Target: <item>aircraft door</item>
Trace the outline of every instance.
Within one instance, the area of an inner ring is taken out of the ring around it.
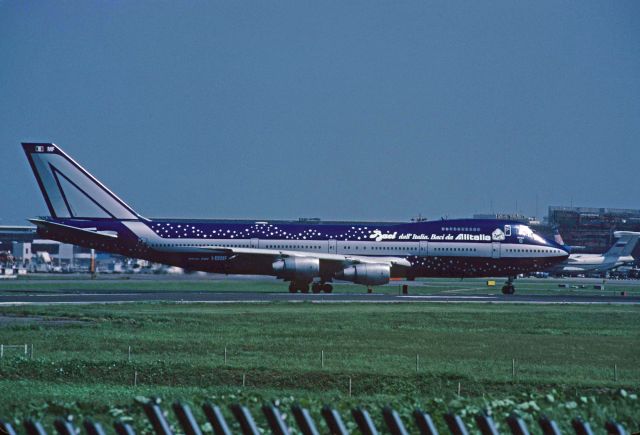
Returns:
[[[501,243],[499,242],[492,242],[492,258],[499,259],[501,255]]]
[[[259,239],[257,238],[253,238],[251,239],[250,240],[250,247],[253,248],[259,248]]]
[[[428,241],[420,241],[419,244],[419,256],[428,256]]]
[[[337,242],[335,239],[331,239],[329,240],[328,241],[328,253],[335,254],[337,253]]]

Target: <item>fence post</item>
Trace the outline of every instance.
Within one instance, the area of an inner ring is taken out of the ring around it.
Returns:
[[[389,407],[383,407],[383,418],[389,430],[392,435],[409,435],[399,415],[396,411]]]
[[[483,435],[498,435],[497,429],[493,420],[490,416],[480,413],[475,416],[476,425]]]
[[[118,421],[114,422],[114,428],[117,434],[120,435],[135,435],[135,430],[129,424],[121,422],[122,421]]]
[[[619,424],[612,420],[608,420],[605,425],[605,428],[608,434],[617,435],[626,435],[626,432],[624,428]]]
[[[264,404],[262,410],[272,431],[273,435],[290,435],[290,432],[278,408],[273,405],[269,404]]]
[[[227,348],[225,345],[224,350],[224,365],[227,365]]]
[[[426,413],[419,409],[416,409],[413,414],[415,421],[416,425],[419,430],[421,435],[438,435],[438,432],[432,419],[430,415]]]
[[[296,422],[299,428],[303,435],[319,435],[316,425],[308,410],[297,405],[293,405],[291,409],[294,416]]]
[[[24,344],[24,354],[26,358],[28,354],[28,345],[26,344]]]
[[[352,395],[352,379],[353,378],[349,377],[349,383],[348,394],[350,398]]]
[[[618,380],[617,365],[618,364],[614,364],[614,381],[617,381]]]
[[[352,410],[352,414],[360,431],[364,435],[378,435],[378,432],[369,414],[365,409],[361,408],[356,408]]]
[[[512,379],[515,380],[516,373],[515,370],[516,370],[515,367],[515,358],[513,358],[512,361]]]
[[[219,407],[211,404],[212,403],[205,403],[202,408],[209,422],[212,426],[216,435],[231,435],[231,432],[221,411]]]
[[[156,404],[152,402],[149,402],[145,404],[144,403],[143,408],[148,419],[152,425],[156,435],[174,435],[165,417],[161,408]]]
[[[516,415],[513,414],[506,419],[506,420],[509,427],[511,431],[512,435],[531,435],[526,424],[523,420]]]
[[[560,435],[561,433],[559,428],[557,424],[554,420],[551,420],[545,416],[541,416],[538,421],[540,427],[544,435]]]
[[[175,414],[178,420],[186,435],[202,435],[201,430],[189,406],[185,404],[179,402],[175,402],[172,406]]]
[[[26,433],[29,435],[45,435],[47,434],[41,423],[37,421],[30,419],[28,419],[23,422],[25,429]]]
[[[128,362],[131,362],[131,346],[128,346]]]
[[[419,356],[420,355],[416,354],[416,373],[420,372],[419,371]]]
[[[452,435],[468,435],[467,429],[462,420],[458,415],[451,413],[445,413],[444,416],[445,421]]]
[[[8,435],[17,435],[16,431],[8,421],[4,421],[0,420],[0,433]]]
[[[577,435],[593,435],[593,433],[588,422],[586,422],[578,418],[574,418],[571,422],[573,428],[576,434]]]
[[[54,421],[54,426],[59,435],[75,435],[79,432],[71,422],[63,418],[59,418]]]
[[[321,350],[321,368],[324,368],[324,350]]]
[[[230,406],[232,412],[234,416],[239,423],[241,427],[242,433],[245,435],[260,435],[260,432],[256,425],[254,420],[250,412],[246,407],[236,404]]]
[[[102,426],[99,422],[94,422],[90,420],[86,419],[85,419],[83,423],[83,425],[87,433],[87,435],[106,435],[106,434]]]
[[[2,344],[0,344],[0,358],[3,358],[4,349],[4,345]]]
[[[349,434],[338,411],[329,407],[327,404],[322,409],[321,413],[329,429],[330,435],[349,435]]]

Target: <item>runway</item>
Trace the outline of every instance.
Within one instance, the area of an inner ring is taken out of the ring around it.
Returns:
[[[47,304],[89,304],[93,303],[108,304],[146,302],[209,303],[260,303],[283,302],[299,303],[303,302],[318,303],[418,303],[423,302],[460,303],[569,304],[614,304],[635,305],[640,304],[640,296],[590,295],[518,295],[486,294],[464,295],[441,294],[429,295],[399,295],[358,293],[308,294],[237,292],[163,292],[139,292],[81,293],[27,294],[0,295],[0,305]]]

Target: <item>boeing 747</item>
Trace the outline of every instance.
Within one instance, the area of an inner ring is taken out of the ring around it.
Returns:
[[[217,220],[153,219],[145,218],[128,205],[53,143],[23,143],[23,148],[45,200],[50,216],[32,219],[40,236],[103,251],[180,267],[187,270],[229,274],[248,274],[271,275],[289,282],[289,292],[331,292],[333,280],[343,280],[371,287],[388,283],[392,278],[441,277],[508,277],[502,291],[509,294],[514,292],[513,280],[518,274],[542,270],[564,261],[569,253],[560,245],[539,235],[528,226],[516,221],[460,219],[406,223],[359,222],[307,222],[260,220]]]

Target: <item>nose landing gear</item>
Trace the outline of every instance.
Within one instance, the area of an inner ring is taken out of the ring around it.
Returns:
[[[514,294],[515,292],[515,287],[513,284],[514,279],[515,281],[515,277],[508,277],[507,281],[503,287],[502,288],[502,293],[505,294]]]

